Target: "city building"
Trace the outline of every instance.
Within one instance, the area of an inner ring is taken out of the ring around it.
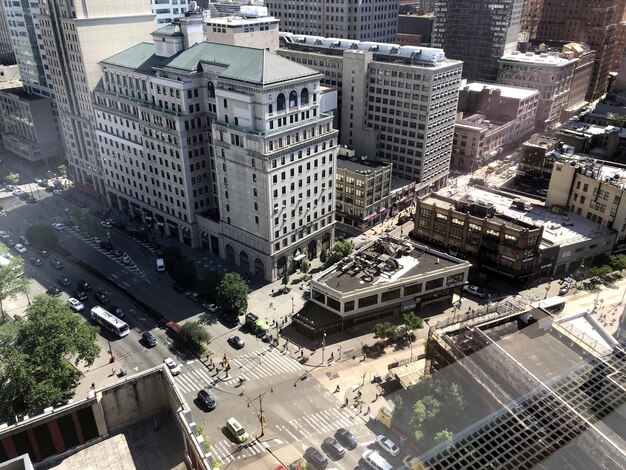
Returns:
[[[6,6],[3,1],[0,5],[0,65],[8,66],[16,64],[15,56],[12,45],[10,33],[8,27],[6,10]]]
[[[53,159],[63,151],[63,144],[58,126],[54,104],[50,98],[28,93],[21,86],[5,88],[0,85],[0,131],[2,135],[2,146],[24,159],[33,162]]]
[[[586,43],[595,52],[594,65],[590,84],[587,94],[587,101],[595,101],[607,92],[609,76],[613,66],[615,57],[619,57],[623,51],[617,46],[618,24],[623,20],[624,8],[625,4],[624,0],[599,0],[593,3],[592,9],[587,0],[570,0],[565,9],[562,0],[541,0],[537,5],[532,30],[533,34],[530,39],[539,43],[549,43],[555,41]]]
[[[335,182],[336,200],[335,214],[337,222],[336,230],[352,236],[363,232],[382,222],[388,215],[391,209],[390,204],[390,197],[392,186],[392,165],[384,163],[356,157],[355,152],[344,147],[340,147],[338,156]]]
[[[39,467],[53,467],[57,466],[82,467],[92,462],[106,462],[109,466],[119,468],[154,468],[164,466],[171,468],[184,468],[188,465],[198,470],[212,470],[211,455],[206,453],[204,437],[193,421],[190,405],[183,398],[173,377],[164,364],[135,374],[101,388],[94,388],[85,396],[76,396],[67,403],[42,410],[41,414],[20,417],[14,422],[0,424],[0,439],[3,444],[3,451],[0,456],[0,468],[28,470],[34,468],[17,464],[32,462]]]
[[[409,15],[411,14],[422,15],[433,12],[435,7],[435,0],[401,0],[399,7],[399,15]]]
[[[95,134],[92,92],[101,79],[99,61],[150,37],[155,25],[154,17],[147,2],[140,0],[85,0],[81,2],[66,2],[62,0],[50,0],[46,3],[40,2],[40,13],[37,17],[43,41],[43,51],[47,58],[52,86],[59,115],[66,155],[73,181],[78,188],[103,197],[105,193],[104,176],[98,153],[98,144]]]
[[[604,160],[613,161],[619,161],[626,151],[626,130],[611,125],[601,126],[578,121],[570,121],[555,133],[554,137],[565,144],[573,147],[576,154],[584,154]]]
[[[315,275],[310,282],[310,303],[293,318],[295,329],[308,336],[319,337],[322,331],[331,334],[361,323],[403,312],[418,309],[422,306],[437,302],[451,302],[454,290],[466,282],[470,266],[469,262],[404,239],[387,236],[368,243],[345,259]]]
[[[398,35],[397,42],[401,45],[412,45],[416,46],[423,45],[428,45],[431,43],[434,18],[434,13],[428,13],[423,15],[401,14],[398,19]]]
[[[431,186],[438,188],[445,185],[449,172],[457,102],[463,64],[459,61],[447,59],[442,50],[437,49],[389,44],[330,39],[282,33],[279,54],[316,69],[324,74],[322,84],[337,88],[339,96],[341,142],[354,149],[358,155],[393,164],[393,175],[418,183],[417,191],[427,190]]]
[[[273,17],[263,16],[255,17],[233,16],[227,17],[218,17],[206,19],[206,41],[230,45],[260,48],[275,52],[279,46],[279,20]],[[245,12],[244,7],[241,7],[243,11]]]
[[[571,215],[575,214],[616,232],[615,243],[608,248],[618,251],[626,251],[626,166],[577,155],[565,155],[554,162],[545,206],[553,212]]]
[[[190,2],[187,0],[150,0],[151,3],[152,13],[156,15],[156,20],[157,24],[165,24],[170,23],[175,19],[183,15],[188,11]]]
[[[269,280],[279,278],[307,256],[312,259],[332,244],[335,220],[334,207],[337,132],[331,127],[336,100],[327,102],[320,86],[321,73],[263,49],[199,42],[204,33],[203,16],[191,14],[153,33],[153,43],[140,43],[100,62],[103,80],[94,93],[97,136],[110,204],[130,214],[150,231],[157,230],[192,246],[203,246],[248,273]]]
[[[463,84],[460,90],[451,161],[451,169],[458,171],[471,171],[487,163],[501,153],[504,148],[513,146],[529,136],[533,132],[539,96],[538,90],[497,85],[492,85],[474,82],[469,84]]]
[[[551,174],[554,161],[561,153],[574,154],[574,147],[569,145],[565,145],[556,138],[540,134],[535,134],[528,140],[522,144],[517,172],[518,180],[528,182],[536,187],[543,187],[545,183],[549,181]]]
[[[447,251],[456,256],[467,259],[483,273],[523,281],[545,276],[551,276],[574,272],[583,262],[587,267],[602,261],[611,253],[617,234],[615,230],[578,214],[555,214],[534,201],[485,188],[468,186],[419,198],[416,203],[415,224],[412,234],[417,240]]]
[[[498,311],[488,307],[471,316],[459,315],[456,321],[444,322],[430,327],[428,361],[431,365],[431,381],[462,378],[464,395],[472,397],[469,423],[455,433],[453,438],[422,453],[416,459],[423,467],[450,470],[461,467],[475,470],[493,467],[562,469],[567,468],[623,468],[626,464],[622,412],[625,382],[623,372],[626,368],[624,349],[590,312],[570,310],[556,317],[542,309],[529,307],[526,299],[509,302]],[[391,400],[413,403],[423,398],[403,391]]]
[[[411,234],[417,240],[469,260],[480,270],[517,281],[523,281],[533,278],[540,269],[541,255],[539,248],[542,240],[543,226],[531,224],[503,214],[496,213],[496,206],[469,194],[456,193],[455,197],[447,197],[434,193],[427,197],[417,197],[414,228]]]
[[[10,82],[11,86],[21,86],[22,84],[20,77],[19,69],[17,65],[6,66],[0,65],[0,83],[8,87]]]
[[[463,76],[471,81],[496,82],[498,75],[498,60],[504,55],[508,55],[516,50],[524,0],[477,0],[470,2],[463,0],[436,0],[432,42],[433,47],[443,48],[448,57],[463,61]]]
[[[577,60],[573,72],[567,104],[561,115],[561,122],[565,122],[572,117],[588,104],[587,98],[587,94],[591,81],[593,71],[595,52],[589,48],[586,44],[576,43],[569,43],[563,46],[562,55],[571,59],[576,58]]]
[[[578,59],[570,59],[547,53],[536,54],[532,52],[522,53],[516,51],[504,56],[499,60],[500,68],[498,76],[498,82],[507,85],[537,89],[540,93],[536,116],[536,127],[540,129],[556,127],[560,123],[562,111],[568,107],[570,92],[574,70]]]
[[[353,2],[349,0],[338,0],[332,3],[321,0],[272,0],[264,2],[269,14],[279,19],[281,31],[302,35],[320,36],[329,38],[348,39],[392,43],[396,41],[398,29],[398,12],[399,0],[378,0],[374,2]]]

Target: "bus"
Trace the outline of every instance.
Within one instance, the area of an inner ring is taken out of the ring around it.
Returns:
[[[120,337],[123,337],[129,334],[129,326],[124,322],[100,306],[96,306],[91,309],[91,315],[92,319],[113,333]]]
[[[534,302],[530,305],[534,308],[541,308],[551,313],[556,313],[561,312],[564,308],[565,304],[565,300],[560,296],[553,296],[555,297],[550,297],[540,301]]]

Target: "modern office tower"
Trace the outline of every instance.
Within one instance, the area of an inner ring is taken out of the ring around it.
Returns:
[[[442,49],[438,49],[390,44],[330,39],[285,33],[281,35],[281,48],[278,53],[297,62],[311,66],[324,74],[323,84],[338,89],[340,97],[341,143],[353,147],[358,155],[393,164],[394,175],[419,183],[416,192],[445,185],[449,172],[457,102],[463,64],[459,61],[447,59]]]
[[[334,236],[334,183],[336,159],[337,133],[332,127],[332,112],[325,112],[320,86],[321,73],[265,50],[204,42],[196,44],[196,37],[203,35],[203,24],[183,19],[153,32],[154,43],[141,43],[101,61],[103,81],[95,92],[95,111],[98,143],[106,180],[107,196],[112,205],[128,212],[149,230],[156,229],[163,235],[175,237],[192,246],[203,246],[249,273],[270,280],[277,279],[308,255],[310,259],[332,243]]]
[[[4,8],[12,43],[25,92],[45,97],[53,98],[53,93],[51,79],[48,69],[47,57],[43,49],[43,40],[38,19],[40,11],[38,2],[6,2]]]
[[[66,2],[62,0],[41,0],[39,21],[44,48],[47,58],[64,139],[66,155],[76,186],[99,195],[104,193],[104,179],[99,160],[93,125],[92,92],[101,78],[98,62],[128,47],[148,38],[155,25],[149,4],[143,0],[84,0],[80,2]]]
[[[463,61],[463,76],[472,81],[495,82],[497,78],[499,58],[516,50],[521,17],[524,0],[435,0],[435,16],[431,46],[443,48],[447,57]]]
[[[0,65],[14,65],[16,62],[14,53],[12,47],[10,35],[6,18],[6,14],[4,2],[0,3]]]
[[[156,16],[156,22],[159,24],[164,24],[171,23],[173,20],[182,16],[189,10],[189,0],[150,0],[152,11]]]
[[[328,37],[392,43],[396,43],[397,31],[399,0],[339,0],[335,1],[321,0],[271,0],[266,2],[269,14],[279,19],[281,31],[298,34]]]
[[[544,42],[548,44],[555,42],[584,42],[596,51],[594,68],[589,89],[587,93],[587,99],[591,101],[598,99],[607,91],[609,76],[612,68],[616,50],[618,24],[623,18],[625,0],[598,0],[591,3],[586,0],[570,0],[564,4],[562,0],[543,0],[535,37],[530,38],[536,42]]]

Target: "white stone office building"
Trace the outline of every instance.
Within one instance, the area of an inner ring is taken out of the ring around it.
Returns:
[[[65,152],[75,184],[81,189],[100,195],[104,194],[104,181],[98,153],[93,124],[92,91],[101,79],[99,61],[150,37],[155,25],[149,4],[143,0],[83,0],[79,2],[69,2],[62,0],[40,1],[40,13],[38,17],[44,49],[46,55],[65,145]]]
[[[188,0],[150,0],[151,3],[152,13],[156,15],[156,23],[164,25],[170,23],[175,19],[184,15],[189,8],[189,4]]]
[[[203,25],[192,18],[184,19],[153,32],[153,43],[140,43],[101,62],[103,81],[94,94],[97,135],[109,199],[112,205],[128,211],[149,230],[154,229],[194,246],[202,246],[221,256],[247,273],[270,280],[278,278],[304,258],[317,256],[323,247],[329,247],[334,238],[334,177],[336,162],[337,133],[332,127],[332,113],[324,111],[320,91],[320,73],[265,50],[204,42],[193,45],[203,33]]]
[[[354,148],[357,154],[376,160],[392,163],[394,175],[419,183],[417,190],[443,187],[448,179],[462,66],[460,61],[447,59],[441,49],[333,39],[289,34],[281,34],[281,47],[277,53],[297,62],[314,68],[325,74],[322,84],[339,89],[340,100],[341,143]]]
[[[281,31],[302,34],[367,41],[388,42],[396,42],[399,8],[399,0],[373,0],[367,1],[334,0],[330,2],[326,0],[268,0],[265,4],[270,14],[281,21]]]

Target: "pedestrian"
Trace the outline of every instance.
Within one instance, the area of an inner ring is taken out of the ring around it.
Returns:
[[[95,383],[92,383],[91,386],[92,389],[95,389]]]
[[[366,413],[367,414],[369,414],[371,410],[370,406],[368,406]]]
[[[337,385],[335,391],[335,393],[339,393],[340,391],[340,387],[341,386]]]
[[[115,375],[116,371],[116,368],[114,367],[112,367],[111,371],[111,375]]]
[[[347,396],[345,399],[344,406],[347,407],[349,402]]]
[[[334,360],[334,354],[332,351],[330,357],[331,361]]]

